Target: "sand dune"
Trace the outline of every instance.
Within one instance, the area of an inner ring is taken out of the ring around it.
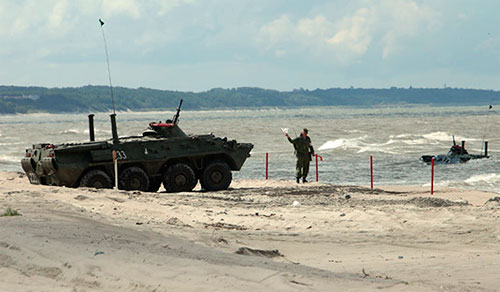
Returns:
[[[373,191],[368,188],[319,184],[297,185],[289,181],[269,181],[247,180],[235,181],[229,191],[212,193],[196,192],[175,194],[65,188],[30,185],[24,175],[10,172],[0,172],[0,214],[8,207],[18,210],[23,216],[0,217],[0,291],[347,291],[370,291],[377,289],[388,291],[496,291],[500,284],[500,199],[494,199],[498,194],[456,189],[437,189],[435,196],[430,196],[427,188],[413,186],[383,187]]]

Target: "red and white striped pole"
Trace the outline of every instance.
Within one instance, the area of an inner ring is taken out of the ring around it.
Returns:
[[[433,195],[434,191],[434,170],[435,162],[434,158],[432,158],[431,163],[431,195]]]
[[[372,190],[374,186],[373,181],[373,156],[370,156],[370,176],[371,184],[371,188]]]

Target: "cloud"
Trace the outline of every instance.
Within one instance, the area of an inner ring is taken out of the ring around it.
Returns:
[[[419,5],[416,1],[400,0],[388,0],[383,3],[380,8],[380,14],[391,20],[382,24],[381,27],[384,32],[382,36],[383,48],[382,58],[387,58],[404,47],[402,40],[420,35],[421,34],[431,32],[440,27],[440,14],[424,4]]]
[[[70,33],[71,30],[75,28],[75,24],[84,21],[88,21],[88,17],[100,18],[98,17],[108,18],[119,16],[123,16],[131,18],[135,20],[143,18],[160,17],[171,11],[171,10],[184,4],[194,3],[197,0],[153,0],[149,1],[129,0],[46,0],[42,1],[36,0],[4,1],[0,0],[0,38],[24,38],[26,34],[38,34],[58,37]]]
[[[355,12],[353,16],[345,17],[337,26],[337,30],[333,36],[326,41],[343,54],[340,56],[345,60],[350,60],[363,55],[368,50],[373,38],[372,34],[376,24],[376,13],[373,9],[361,8]]]
[[[279,44],[287,43],[292,40],[292,38],[294,31],[294,25],[290,19],[288,15],[282,15],[277,19],[271,22],[262,26],[259,34],[257,38],[259,42],[265,46],[269,49]]]
[[[0,56],[11,58],[28,59],[70,59],[72,54],[75,61],[81,56],[88,56],[88,49],[97,46],[95,36],[99,37],[98,24],[97,19],[102,17],[107,24],[113,22],[113,33],[109,38],[110,46],[113,46],[113,40],[126,39],[128,43],[135,45],[136,53],[163,43],[169,34],[165,32],[164,26],[166,14],[183,5],[193,3],[197,0],[153,0],[149,1],[129,0],[30,0],[8,1],[0,0],[0,43],[5,44],[0,50]],[[139,26],[132,25],[136,21],[144,21],[143,24],[154,23],[148,31],[141,30]],[[119,26],[125,22],[129,28],[120,30]]]
[[[162,16],[174,9],[182,5],[187,4],[192,4],[196,2],[198,0],[153,0],[155,1],[151,1],[156,5],[157,5],[157,14],[158,16]]]
[[[101,5],[101,9],[103,13],[104,17],[111,17],[115,15],[126,15],[135,19],[141,18],[143,8],[139,1],[133,0],[103,0]]]
[[[69,7],[70,5],[68,0],[63,0],[55,3],[50,10],[49,13],[46,26],[49,31],[54,34],[59,35],[63,35],[67,33],[71,29]]]
[[[405,40],[416,37],[421,33],[425,33],[439,28],[439,20],[440,14],[434,11],[428,6],[409,0],[383,0],[374,2],[362,1],[353,12],[347,12],[339,20],[326,10],[313,17],[309,17],[293,20],[290,16],[284,15],[262,26],[257,39],[260,44],[265,43],[267,49],[274,51],[279,50],[294,50],[301,53],[312,53],[317,56],[333,59],[340,63],[349,63],[363,57],[371,50],[378,50],[378,55],[383,59],[388,58],[405,48]]]
[[[258,32],[257,39],[258,44],[268,50],[272,50],[275,56],[280,57],[284,56],[291,51],[318,51],[325,45],[328,37],[329,31],[333,28],[333,24],[321,15],[313,18],[303,18],[294,23],[288,15],[282,15],[277,19],[262,26]]]
[[[471,86],[465,77],[488,76],[482,84],[488,84],[494,77],[498,79],[498,67],[500,39],[496,31],[498,3],[492,0],[482,5],[461,1],[459,6],[454,0],[369,0],[333,1],[203,0],[0,0],[0,64],[5,71],[1,77],[3,83],[51,85],[55,86],[105,81],[104,53],[101,33],[97,18],[103,18],[113,74],[117,84],[136,86],[175,87],[179,81],[183,88],[208,88],[219,85],[248,84],[278,88],[302,86],[310,88],[337,86],[382,86],[444,83]],[[171,71],[172,80],[160,74],[164,68],[175,67],[183,72]],[[453,83],[453,72],[465,76]],[[224,64],[225,69],[212,74],[219,64]],[[441,74],[435,68],[444,68],[449,73]],[[241,68],[237,75],[227,68]],[[148,72],[149,66],[156,66],[156,71]],[[197,72],[195,80],[190,72]],[[491,87],[499,87],[493,81]],[[224,77],[227,82],[219,83]]]

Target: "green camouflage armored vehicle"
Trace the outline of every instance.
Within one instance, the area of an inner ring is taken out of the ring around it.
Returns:
[[[165,122],[151,122],[147,130],[140,136],[118,137],[115,114],[111,114],[112,139],[105,141],[94,141],[93,115],[89,115],[89,124],[90,142],[59,144],[42,143],[33,145],[32,149],[27,149],[21,164],[31,183],[35,184],[76,187],[112,188],[117,182],[119,189],[158,192],[162,182],[167,192],[176,192],[191,191],[199,181],[203,190],[214,191],[227,189],[232,181],[232,171],[240,170],[253,147],[251,143],[241,143],[212,135],[186,135],[178,126],[180,108],[182,104],[182,100],[173,119]],[[118,176],[116,179],[114,161],[116,161]]]

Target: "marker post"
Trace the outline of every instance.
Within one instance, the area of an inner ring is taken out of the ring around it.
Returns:
[[[114,166],[114,172],[115,182],[114,189],[117,190],[118,190],[118,171],[117,158],[117,154],[115,150],[113,150],[112,153],[113,162]]]
[[[318,156],[320,159],[320,161],[324,161],[323,160],[322,156],[316,154],[315,156],[316,166],[316,182],[320,181],[319,180],[319,169]]]
[[[370,174],[371,186],[372,191],[374,187],[373,178],[373,156],[370,156]]]
[[[433,195],[434,191],[434,170],[435,162],[434,158],[432,158],[431,163],[431,195]]]

